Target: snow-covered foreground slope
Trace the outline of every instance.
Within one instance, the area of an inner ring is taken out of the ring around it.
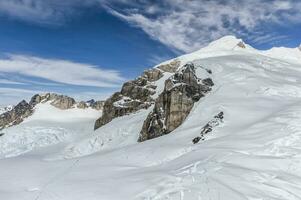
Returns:
[[[36,113],[21,125],[7,129],[5,135],[0,138],[1,152],[6,151],[16,145],[21,147],[31,141],[26,140],[18,143],[13,143],[17,137],[32,138],[33,147],[39,144],[47,144],[46,148],[38,148],[20,156],[0,160],[0,199],[11,200],[44,200],[48,199],[65,200],[132,200],[136,199],[159,200],[163,199],[182,200],[257,200],[261,199],[278,200],[301,200],[301,100],[301,65],[296,61],[273,58],[253,49],[233,49],[231,45],[238,42],[232,40],[222,44],[220,49],[216,47],[181,57],[182,62],[194,61],[199,78],[204,76],[204,68],[212,70],[211,77],[215,84],[211,92],[194,105],[193,109],[183,124],[170,134],[141,143],[136,143],[143,121],[150,110],[142,110],[134,114],[115,119],[95,132],[89,132],[93,121],[100,114],[95,112],[77,115],[75,110],[58,118],[43,114],[43,106],[39,107]],[[191,140],[200,134],[202,127],[220,111],[224,111],[224,122],[213,129],[211,133],[205,136],[205,140],[193,145]],[[57,140],[51,144],[40,135],[47,134],[50,139],[54,129]],[[26,130],[31,127],[35,127],[32,132]],[[42,123],[44,128],[37,131]],[[69,131],[60,131],[58,127]],[[17,131],[22,134],[17,136]],[[35,144],[39,140],[44,141]]]

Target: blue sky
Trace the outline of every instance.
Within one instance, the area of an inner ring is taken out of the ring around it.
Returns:
[[[103,99],[113,92],[118,90],[124,81],[136,77],[145,69],[167,59],[199,49],[211,41],[230,34],[238,36],[256,48],[265,49],[275,46],[297,47],[300,43],[301,27],[301,2],[296,0],[247,0],[243,1],[235,0],[189,0],[176,0],[154,1],[139,0],[133,1],[123,0],[0,0],[0,105],[13,104],[24,98],[27,99],[35,93],[50,92],[64,93],[79,99]]]

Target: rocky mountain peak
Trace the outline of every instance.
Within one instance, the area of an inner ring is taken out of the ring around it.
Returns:
[[[148,116],[144,122],[138,141],[142,142],[146,140],[151,139],[167,134],[171,132],[181,125],[186,118],[190,112],[195,102],[197,102],[200,98],[204,97],[206,93],[210,91],[212,86],[213,86],[213,82],[210,78],[206,80],[202,80],[197,77],[195,73],[195,66],[193,63],[189,63],[181,67],[183,68],[165,81],[165,85],[164,90],[155,101],[155,105],[153,110]]]
[[[26,118],[33,114],[33,107],[28,103],[24,100],[23,100],[19,103],[9,111],[4,113],[0,115],[0,130],[7,127],[15,125],[20,123]]]

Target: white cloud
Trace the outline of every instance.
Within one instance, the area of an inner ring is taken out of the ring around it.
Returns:
[[[126,21],[135,26],[139,27],[152,38],[159,41],[177,51],[189,52],[200,48],[209,42],[225,35],[233,34],[242,37],[262,36],[263,35],[271,34],[271,26],[275,25],[286,26],[294,24],[300,24],[301,12],[301,1],[297,0],[166,0],[162,1],[156,0],[152,1],[140,0],[63,0],[0,0],[0,13],[22,20],[50,24],[62,24],[71,17],[76,16],[80,13],[80,9],[90,6],[101,6],[116,16]],[[274,42],[285,36],[279,35],[274,36]]]
[[[20,55],[8,55],[8,58],[0,59],[0,72],[9,74],[13,75],[17,74],[18,75],[28,76],[40,78],[59,83],[74,85],[86,86],[103,87],[118,87],[123,80],[124,80],[118,71],[102,69],[96,66],[87,64],[77,63],[65,60],[49,59]]]
[[[155,1],[135,1],[139,3],[133,3],[133,1],[119,0],[113,1],[106,1],[106,7],[109,12],[118,17],[142,29],[151,37],[176,50],[180,50],[185,52],[189,52],[197,49],[203,46],[209,42],[225,35],[232,34],[240,36],[260,36],[268,33],[266,27],[275,25],[286,26],[293,23],[301,23],[300,19],[301,15],[300,11],[301,7],[301,2],[293,0],[254,0],[250,1],[232,0],[222,1],[224,0],[188,0],[177,0]],[[273,39],[276,40],[285,36],[276,35]],[[126,9],[121,8],[126,7]]]
[[[14,105],[24,99],[28,101],[29,101],[31,97],[35,94],[39,93],[43,93],[42,91],[38,90],[31,90],[16,88],[12,88],[0,87],[0,106]]]
[[[96,0],[0,0],[0,13],[5,14],[11,17],[26,21],[34,22],[44,24],[59,24],[63,23],[66,18],[76,14],[76,8],[78,7],[89,6],[95,4]]]

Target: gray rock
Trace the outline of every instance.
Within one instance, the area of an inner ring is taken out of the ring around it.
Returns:
[[[213,84],[209,80],[205,81],[206,85],[196,77],[195,73],[194,64],[190,63],[185,65],[181,71],[176,73],[174,76],[166,80],[165,85],[164,91],[160,94],[155,103],[154,109],[148,116],[143,125],[138,141],[142,142],[146,140],[158,137],[169,133],[181,125],[186,118],[190,112],[195,102],[196,102],[201,98],[209,91],[210,91]]]
[[[104,102],[103,113],[101,117],[97,120],[96,120],[94,128],[95,130],[111,121],[112,119],[126,115],[137,111],[141,109],[146,109],[151,106],[154,101],[151,96],[155,93],[155,88],[152,84],[152,82],[160,79],[164,75],[161,71],[157,69],[151,69],[153,70],[148,70],[144,72],[141,76],[134,80],[124,83],[120,92],[117,92]]]
[[[105,101],[94,101],[94,102],[90,104],[90,107],[97,110],[103,110],[104,105]]]
[[[77,108],[81,109],[85,109],[89,107],[88,106],[86,102],[82,101],[81,101],[77,104]]]
[[[158,80],[163,77],[163,74],[161,70],[154,68],[149,70],[144,71],[143,75],[142,76],[146,78],[148,81],[153,82]]]
[[[160,65],[156,68],[160,69],[165,72],[175,73],[178,69],[180,66],[181,62],[178,60],[173,60],[173,61],[167,64]]]
[[[0,130],[4,128],[19,124],[26,118],[33,114],[33,107],[24,100],[18,104],[10,111],[7,112],[0,115]]]
[[[50,94],[50,100],[54,100],[51,102],[51,106],[52,105],[55,107],[63,110],[72,108],[76,102],[75,101],[73,98],[63,95],[56,95],[52,94],[51,96]]]
[[[51,101],[51,105],[52,105],[57,108],[62,109],[69,109],[73,107],[76,102],[75,101],[73,98],[63,95],[59,95],[54,93],[48,93],[44,94],[37,94],[32,97],[30,103],[28,103],[32,106],[34,106],[38,104],[39,103],[44,103],[50,101]]]

